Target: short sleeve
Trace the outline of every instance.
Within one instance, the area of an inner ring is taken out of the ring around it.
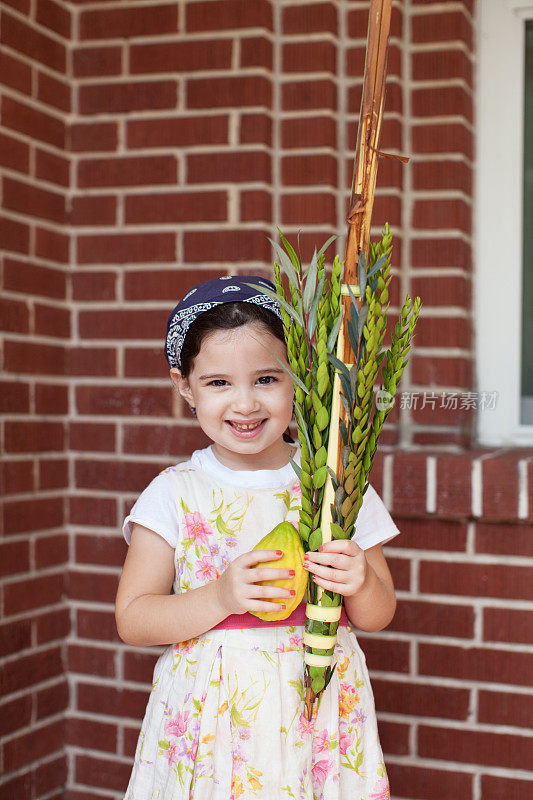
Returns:
[[[178,541],[179,527],[177,510],[170,480],[166,472],[162,472],[153,480],[137,499],[129,514],[125,519],[123,525],[123,534],[129,546],[134,523],[139,524],[155,532],[163,538],[171,547],[176,548]]]
[[[397,535],[399,531],[383,502],[371,484],[368,484],[367,489],[363,497],[363,501],[356,520],[354,535],[351,537],[364,551],[377,544],[382,544]]]

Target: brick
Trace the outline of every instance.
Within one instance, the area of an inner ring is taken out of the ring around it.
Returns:
[[[3,380],[0,384],[0,412],[5,413],[13,412],[20,413],[24,413],[29,411],[29,385],[19,382],[10,382]]]
[[[533,527],[529,524],[504,524],[478,521],[476,525],[475,534],[475,552],[525,556],[533,557]]]
[[[69,140],[70,148],[73,152],[100,151],[113,151],[117,149],[118,143],[117,122],[95,122],[90,124],[80,123],[76,123],[70,126],[69,133]]]
[[[336,70],[336,50],[333,42],[326,40],[320,41],[313,38],[313,41],[305,42],[291,42],[283,44],[281,53],[283,73],[299,72],[330,72],[335,74]]]
[[[402,534],[393,541],[391,546],[409,549],[413,548],[422,550],[461,551],[466,550],[466,538],[467,532],[466,523],[452,520],[446,520],[432,519],[430,523],[428,518],[405,517],[394,514],[394,519]]]
[[[304,34],[328,32],[336,34],[338,29],[337,18],[337,8],[335,3],[331,2],[322,2],[324,3],[302,4],[294,4],[283,8],[282,13],[282,26],[285,34]]]
[[[64,414],[68,413],[68,387],[63,385],[55,384],[48,385],[40,383],[35,388],[35,407],[36,413],[53,415]]]
[[[35,545],[35,566],[37,570],[43,569],[60,564],[66,563],[69,558],[68,540],[65,534],[41,537],[36,540]]]
[[[226,270],[207,269],[200,272],[196,269],[179,269],[159,270],[151,269],[146,272],[135,270],[131,272],[126,272],[124,276],[124,296],[126,300],[167,300],[174,304],[200,281],[206,281],[226,274]],[[158,359],[162,355],[158,350]]]
[[[391,785],[394,789],[395,794],[399,797],[408,797],[414,800],[472,800],[472,775],[464,772],[432,769],[426,766],[418,767],[408,764],[392,764],[387,764],[387,772]]]
[[[63,507],[62,498],[48,497],[50,498],[34,498],[30,500],[6,502],[4,506],[4,529],[6,534],[17,534],[25,532],[58,527],[63,524]]]
[[[175,116],[166,118],[158,117],[154,119],[147,118],[127,121],[127,141],[129,149],[149,147],[182,147],[194,145],[201,141],[203,145],[214,144],[224,144],[228,142],[228,135],[229,117],[225,115],[214,115],[212,116],[198,117],[190,116],[181,118]]]
[[[482,515],[486,518],[506,518],[515,519],[517,515],[518,503],[518,457],[514,454],[508,455],[504,454],[485,459],[482,463],[483,509]]]
[[[105,76],[120,75],[122,71],[122,48],[119,46],[103,46],[101,47],[79,47],[74,50],[73,55],[73,72],[75,77],[82,78],[101,76]]]
[[[459,123],[451,123],[447,124],[440,124],[412,125],[412,145],[414,154],[421,154],[458,153],[463,154],[469,159],[473,158],[473,144],[472,133],[463,125]]]
[[[138,194],[127,196],[125,202],[125,223],[139,224],[177,222],[175,223],[191,222],[226,221],[228,213],[228,203],[227,192],[223,191],[218,192],[214,191],[202,193],[180,191],[171,193],[162,193]]]
[[[470,692],[465,689],[460,689],[386,680],[373,679],[372,685],[377,711],[396,714],[411,715],[418,717],[434,717],[450,719],[466,720],[468,716]]]
[[[531,695],[506,692],[479,691],[478,718],[479,722],[491,725],[506,725],[530,728],[533,711],[533,699]]]
[[[5,604],[5,613],[9,615],[37,608],[59,602],[61,598],[63,589],[63,575],[47,575],[40,577],[26,577],[21,581],[11,583],[4,588]]]
[[[7,342],[5,344],[5,367],[8,372],[18,372],[26,374],[55,375],[65,374],[65,348],[58,346],[37,344],[29,342]]]
[[[199,448],[208,446],[210,440],[197,425],[187,426],[174,423],[170,426],[142,425],[126,425],[124,431],[124,442],[123,447],[125,453],[164,455],[172,456],[185,454]]]
[[[5,299],[0,298],[0,309],[1,327],[4,332],[28,333],[29,329],[29,309],[27,303],[5,298]]]
[[[287,82],[282,85],[282,111],[289,111],[321,109],[329,109],[334,112],[337,107],[337,89],[334,81],[327,79],[319,79],[312,81],[293,81]]]
[[[153,679],[153,674],[157,656],[158,655],[126,651],[124,654],[124,676],[125,680],[151,684]]]
[[[393,509],[395,513],[411,513],[418,512],[425,513],[426,505],[426,457],[422,456],[406,454],[398,454],[394,456],[393,475]]]
[[[38,485],[41,490],[63,489],[68,488],[69,482],[69,467],[67,459],[56,459],[44,459],[40,460],[38,465],[39,475]]]
[[[471,359],[463,358],[457,356],[447,358],[415,356],[410,360],[411,366],[411,377],[414,384],[433,387],[440,386],[462,389],[470,389],[473,385],[472,381],[473,365]]]
[[[94,645],[86,646],[71,644],[68,648],[68,665],[69,673],[87,674],[96,676],[107,677],[115,677],[115,654],[112,650],[94,647]],[[73,597],[74,601],[79,598]]]
[[[409,725],[392,722],[385,720],[381,720],[379,724],[379,734],[381,746],[386,754],[399,755],[408,755],[410,751],[409,740]]]
[[[255,27],[263,27],[271,31],[273,26],[271,3],[266,0],[258,0],[251,4],[245,0],[210,0],[206,2],[198,2],[186,5],[186,32],[209,30],[214,31]]]
[[[80,40],[137,37],[177,32],[178,27],[177,8],[174,4],[165,4],[146,7],[138,6],[122,8],[102,8],[94,10],[82,11],[80,17]]]
[[[116,222],[116,210],[117,200],[115,196],[107,195],[88,195],[73,197],[70,215],[70,223],[77,226],[90,225],[114,225]]]
[[[283,195],[281,201],[281,214],[282,222],[289,225],[306,224],[328,224],[334,227],[336,216],[336,197],[332,194],[313,192],[310,194]]]
[[[444,456],[438,456],[437,463],[437,493],[436,510],[437,514],[445,514],[449,516],[469,516],[471,509],[471,458],[467,456]]]
[[[152,156],[144,158],[132,157],[109,159],[91,159],[81,160],[78,165],[77,178],[77,185],[82,188],[121,186],[131,186],[149,184],[175,184],[177,180],[177,164],[175,156]]]
[[[32,642],[31,637],[31,627],[29,618],[15,622],[0,624],[0,652],[3,657],[15,653],[20,655],[21,651],[29,648]],[[7,688],[4,694],[8,694]]]
[[[76,390],[76,405],[78,414],[99,414],[110,415],[121,414],[137,416],[170,416],[172,397],[170,387],[166,388],[136,386],[105,386],[79,386]]]
[[[30,10],[30,0],[5,0],[4,4],[12,7],[24,14],[28,15]]]
[[[473,102],[472,95],[460,86],[440,87],[412,90],[411,100],[412,116],[418,118],[452,116],[464,116],[469,122],[473,122]]]
[[[70,337],[71,331],[71,327],[70,323],[71,315],[70,309],[66,308],[59,308],[55,306],[44,305],[35,303],[34,308],[34,333],[40,336],[48,336],[56,338],[66,338]]]
[[[414,296],[421,296],[426,307],[429,306],[460,306],[469,310],[471,306],[471,283],[470,279],[459,276],[436,276],[414,277],[411,282],[411,291]]]
[[[24,173],[29,173],[29,146],[25,143],[4,133],[0,133],[0,166]]]
[[[6,695],[30,686],[34,687],[43,682],[64,674],[60,647],[55,647],[50,649],[24,656],[19,656],[16,660],[4,663],[1,674],[1,683],[2,693]],[[32,731],[31,735],[36,736]]]
[[[78,376],[115,376],[117,373],[117,354],[115,348],[96,348],[92,346],[90,347],[82,347],[70,349],[68,355],[69,359],[68,374]]]
[[[240,142],[244,144],[255,144],[259,143],[271,146],[272,142],[272,120],[269,115],[260,113],[256,114],[241,114],[240,137]]]
[[[215,253],[218,262],[263,261],[270,263],[270,246],[266,237],[266,232],[259,230],[238,230],[202,231],[184,231],[184,261],[191,263],[200,262],[205,263],[207,253]]]
[[[273,42],[269,39],[265,37],[251,37],[241,39],[240,46],[241,51],[240,62],[241,68],[262,67],[270,71],[273,69]]]
[[[125,348],[124,373],[125,377],[155,377],[168,379],[168,366],[164,358],[161,347],[145,348]]]
[[[69,690],[67,681],[61,678],[59,682],[47,687],[41,690],[36,692],[36,717],[38,720],[57,715],[60,712],[67,709],[69,701]]]
[[[44,73],[39,72],[37,82],[37,98],[43,103],[61,111],[71,112],[71,89],[70,84]]]
[[[3,576],[26,572],[30,569],[29,541],[18,541],[16,542],[0,542],[0,576]]]
[[[3,13],[1,40],[3,44],[17,52],[23,53],[31,59],[39,62],[51,69],[64,74],[66,69],[66,46],[41,31],[34,28],[26,22],[12,16],[7,13]]]
[[[484,634],[483,638],[487,641],[511,642],[529,644],[533,643],[533,621],[531,612],[526,610],[499,608],[485,608],[483,611],[483,628]]]
[[[472,331],[472,324],[470,320],[463,317],[424,317],[422,315],[416,328],[417,345],[423,347],[459,347],[467,349],[471,347]]]
[[[257,190],[257,191],[252,190],[240,192],[240,209],[239,216],[242,221],[271,221],[272,217],[272,197],[270,192]]]
[[[77,237],[78,263],[83,264],[98,264],[106,263],[110,264],[175,261],[176,237],[174,233],[133,233],[129,234],[102,234],[97,237],[90,235]]]
[[[462,161],[448,160],[439,160],[437,161],[427,161],[415,162],[412,167],[413,181],[413,189],[418,190],[460,190],[468,194],[472,194],[472,168]]]
[[[281,170],[282,184],[291,186],[304,185],[327,185],[335,187],[337,183],[337,159],[332,155],[323,154],[325,155],[314,154],[310,155],[287,156],[281,159]]]
[[[69,260],[69,249],[70,239],[68,235],[47,229],[37,227],[35,237],[35,252],[36,256],[43,259],[66,264]]]
[[[35,637],[38,644],[41,644],[64,639],[70,633],[70,617],[68,608],[63,607],[57,608],[52,611],[41,614],[33,620],[36,630]]]
[[[529,738],[514,735],[459,729],[442,729],[426,726],[420,726],[418,730],[418,751],[420,756],[430,758],[442,759],[459,762],[520,769],[528,760],[528,755],[531,751]]]
[[[4,766],[7,773],[12,772],[32,762],[45,757],[56,751],[61,750],[63,741],[63,721],[57,721],[14,739],[12,739],[4,744]]]
[[[449,80],[453,78],[463,78],[468,85],[472,85],[472,62],[468,55],[460,49],[440,50],[430,50],[413,53],[412,62],[412,77],[414,81],[424,81]]]
[[[0,216],[0,237],[4,250],[27,254],[29,251],[29,226],[6,217]]]
[[[18,460],[11,462],[4,458],[3,469],[3,490],[4,496],[24,492],[31,492],[34,488],[34,479],[33,460],[24,461]]]
[[[113,574],[106,573],[100,574],[93,572],[84,572],[79,569],[69,571],[69,596],[72,600],[91,601],[97,598],[99,602],[113,603],[115,599],[118,586],[118,576]]]
[[[452,677],[459,680],[496,682],[513,685],[529,685],[533,658],[530,653],[514,652],[507,652],[503,650],[493,650],[489,648],[459,647],[421,643],[419,647],[419,675],[426,675]]]
[[[385,640],[381,640],[377,638],[367,638],[362,634],[358,636],[358,640],[366,658],[370,670],[379,671],[409,673],[409,644],[405,641],[397,641],[389,639]]]
[[[101,497],[96,498],[83,496],[70,498],[69,504],[70,514],[70,522],[73,524],[79,524],[85,527],[90,526],[116,526],[117,520],[117,515],[116,502],[113,498]]]
[[[51,0],[38,0],[36,12],[36,21],[66,39],[70,39],[71,33],[71,15],[70,10]]]
[[[422,229],[457,229],[467,233],[471,233],[472,219],[471,208],[470,204],[460,199],[425,200],[415,200],[413,208],[412,223],[415,228]]]
[[[262,106],[270,107],[272,99],[272,87],[270,79],[264,76],[257,76],[246,75],[239,77],[225,77],[188,79],[186,90],[186,106],[191,109],[208,108],[208,109],[225,107],[234,108],[252,106]]]
[[[78,637],[100,641],[109,641],[116,642],[120,641],[117,633],[114,613],[97,611],[84,609],[79,609],[76,615],[76,632]]]
[[[79,534],[75,538],[76,563],[109,566],[122,567],[127,551],[127,546],[122,536],[115,535],[109,536],[103,536]],[[116,520],[116,510],[114,500],[112,513],[108,511],[108,515],[101,524],[113,524]],[[91,506],[98,505],[102,502],[106,502],[107,498],[99,499],[97,504],[89,498],[76,498],[80,500],[89,500]]]
[[[244,152],[226,153],[192,154],[187,157],[187,178],[189,183],[248,182],[272,182],[271,159],[269,154],[262,151],[246,151]]]
[[[118,762],[116,758],[103,759],[88,755],[77,755],[75,759],[75,779],[77,783],[91,785],[94,781],[94,776],[98,774],[98,780],[99,788],[109,789],[118,791],[122,790],[128,783],[131,771],[131,764]]]
[[[77,790],[69,789],[71,790],[67,790],[63,800],[94,800],[94,795],[92,792],[88,792]],[[115,800],[115,795],[104,794],[99,791],[98,800]]]
[[[164,324],[167,313],[156,310],[110,310],[106,311],[85,311],[79,313],[79,329],[81,337],[85,339],[96,338],[112,339],[119,338],[128,338],[137,339],[141,338],[154,339],[159,339],[164,328]]]
[[[449,12],[418,15],[413,15],[411,23],[411,34],[413,43],[424,43],[460,41],[464,42],[470,51],[473,45],[472,36],[472,26],[462,11]]]
[[[337,132],[335,120],[329,116],[321,116],[309,117],[303,118],[286,119],[281,121],[281,144],[284,149],[297,148],[298,150],[309,147],[330,147],[335,150],[337,146]]]
[[[8,452],[23,452],[64,451],[64,429],[62,423],[45,422],[41,421],[35,422],[29,420],[22,422],[5,422],[5,447]]]
[[[175,108],[177,103],[177,83],[172,80],[139,81],[127,83],[83,84],[79,89],[79,113],[85,115],[101,113],[125,113],[142,110]]]
[[[77,488],[82,489],[117,491],[136,493],[140,493],[155,476],[166,464],[119,462],[87,460],[77,460],[75,464],[75,478]]]
[[[77,717],[70,717],[66,722],[66,740],[68,745],[86,749],[106,751],[114,753],[117,749],[118,730],[117,725],[107,723],[79,716]]]
[[[99,272],[95,271],[85,272],[78,271],[72,278],[72,292],[74,300],[80,300],[86,302],[92,301],[115,300],[116,296],[116,284],[117,276],[112,272]]]
[[[31,797],[34,792],[34,781],[32,773],[28,772],[13,778],[6,777],[2,783],[3,798],[8,799],[22,797],[27,798]]]
[[[231,69],[232,41],[219,39],[202,41],[196,39],[192,41],[184,41],[158,42],[154,44],[139,44],[130,46],[130,70],[131,74],[162,73],[169,72],[173,73],[180,72],[194,73],[199,71]]]
[[[474,623],[474,609],[470,606],[456,606],[418,601],[400,600],[393,620],[387,628],[391,630],[433,636],[451,636],[457,638],[472,638],[474,633],[473,627]]]
[[[124,754],[133,760],[135,754],[139,736],[138,726],[131,728],[125,725],[123,727],[123,741],[124,739],[123,750]]]
[[[2,703],[2,713],[0,716],[0,736],[3,737],[29,724],[31,719],[32,700],[30,695],[26,695],[16,699]]]
[[[429,562],[422,562],[420,566],[420,588],[422,592],[428,592],[446,594],[454,594],[479,597],[492,597],[529,600],[533,598],[533,587],[529,568],[513,566],[486,564],[448,564]]]
[[[0,53],[0,73],[2,76],[2,85],[10,87],[26,95],[31,95],[31,67],[26,64],[22,61],[4,51]]]
[[[63,787],[67,779],[67,758],[65,754],[61,754],[56,758],[43,764],[37,766],[35,772],[35,785],[37,796],[42,796],[47,793],[49,793],[54,789],[58,789],[58,794],[50,795],[50,800],[63,800]]]
[[[136,719],[142,717],[146,704],[146,695],[145,691],[117,688],[116,686],[78,683],[78,710],[107,715],[125,717]]]
[[[504,797],[508,800],[520,800],[525,797],[530,793],[533,787],[531,780],[523,780],[499,777],[490,775],[483,775],[482,778],[481,788],[483,800],[500,800]]]
[[[35,177],[64,188],[70,188],[70,163],[68,159],[61,156],[36,147],[35,165]]]

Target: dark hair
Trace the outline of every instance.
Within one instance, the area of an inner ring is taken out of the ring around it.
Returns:
[[[282,320],[271,311],[256,304],[241,301],[220,304],[200,314],[187,331],[181,352],[180,365],[181,374],[188,379],[194,365],[194,359],[200,351],[203,340],[210,333],[214,331],[235,329],[247,324],[257,324],[262,326],[285,345],[285,338]],[[283,435],[284,441],[294,442],[287,429]]]

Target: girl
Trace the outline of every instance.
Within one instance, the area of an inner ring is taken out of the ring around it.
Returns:
[[[374,632],[389,624],[395,609],[394,586],[380,546],[399,532],[372,486],[368,486],[352,540],[328,542],[319,552],[308,553],[305,567],[319,586],[343,594],[344,604],[335,651],[336,668],[327,688],[313,708],[313,720],[304,719],[303,656],[305,601],[285,620],[264,622],[249,612],[279,611],[294,591],[258,583],[293,576],[290,571],[274,567],[282,552],[271,550],[251,551],[258,541],[284,519],[298,525],[301,492],[289,456],[300,465],[300,451],[286,431],[292,417],[293,383],[274,356],[288,364],[280,310],[276,302],[246,285],[252,281],[274,289],[274,284],[254,275],[209,280],[193,288],[178,304],[169,318],[165,350],[172,381],[213,443],[157,476],[140,496],[124,523],[124,535],[130,544],[116,599],[117,630],[125,643],[141,646],[168,645],[155,666],[153,688],[140,734],[126,800],[280,800],[387,800],[390,795],[376,723],[373,699],[364,657],[351,626]],[[257,568],[258,562],[272,561],[272,567]]]

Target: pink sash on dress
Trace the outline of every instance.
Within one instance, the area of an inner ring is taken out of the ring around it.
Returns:
[[[305,625],[306,616],[305,612],[306,602],[303,602],[286,618],[282,620],[269,620],[265,621],[248,612],[241,614],[234,614],[230,615],[223,621],[212,628],[212,630],[221,629],[233,629],[248,628],[271,627],[276,626],[280,627],[297,626],[301,626]],[[346,613],[344,606],[342,606],[339,625],[351,625]]]

